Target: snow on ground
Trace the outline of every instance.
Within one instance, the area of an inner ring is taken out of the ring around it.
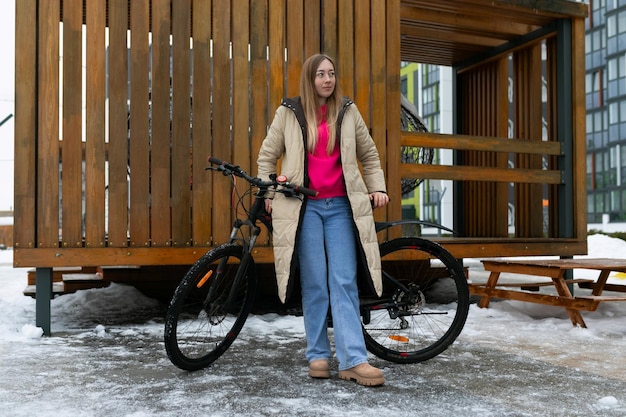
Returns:
[[[626,416],[626,302],[602,303],[596,312],[582,312],[588,328],[573,328],[563,308],[511,301],[493,302],[487,310],[472,304],[467,324],[457,342],[439,357],[419,365],[394,365],[372,357],[372,363],[383,368],[387,381],[383,388],[369,389],[335,379],[319,381],[306,378],[302,318],[272,314],[251,317],[231,349],[208,370],[190,374],[176,369],[165,356],[162,340],[164,306],[129,286],[113,284],[109,288],[88,290],[55,298],[52,302],[52,337],[42,337],[42,331],[35,326],[35,300],[21,294],[26,284],[26,269],[12,269],[12,250],[0,251],[0,403],[2,416],[167,416],[171,415],[340,416],[418,415],[441,416],[553,416]],[[589,257],[626,257],[626,242],[599,234],[589,236]],[[477,260],[466,260],[472,281],[486,280],[487,274]],[[624,274],[613,274],[609,282],[626,284]],[[589,271],[576,270],[574,275],[588,277]]]

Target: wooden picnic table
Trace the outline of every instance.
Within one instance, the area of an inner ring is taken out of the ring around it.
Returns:
[[[574,326],[587,327],[579,311],[595,311],[601,302],[610,301],[626,301],[626,296],[603,295],[604,290],[626,292],[626,285],[612,284],[607,284],[607,280],[611,272],[626,272],[626,259],[602,258],[577,258],[579,259],[525,260],[481,260],[485,270],[491,272],[486,283],[470,283],[470,293],[481,296],[478,305],[482,308],[487,308],[491,299],[496,298],[538,303],[548,305],[564,307]],[[546,277],[551,278],[551,281],[531,282],[516,282],[498,283],[501,273],[507,273]],[[599,271],[598,279],[566,279],[566,271],[575,269],[586,269]],[[581,287],[592,289],[591,295],[573,295],[569,287],[573,284],[577,284]],[[554,286],[558,295],[539,293],[539,287]]]

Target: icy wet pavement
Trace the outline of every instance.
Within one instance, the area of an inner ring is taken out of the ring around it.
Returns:
[[[48,338],[0,342],[0,374],[2,414],[9,416],[179,416],[194,415],[217,416],[475,416],[622,416],[626,414],[625,390],[626,378],[604,377],[572,366],[559,366],[540,360],[541,354],[521,356],[463,338],[440,356],[423,364],[397,365],[372,358],[372,364],[383,368],[386,379],[384,387],[367,388],[335,378],[328,380],[308,379],[306,364],[303,359],[304,343],[300,318],[271,315],[251,316],[242,334],[227,353],[208,369],[192,373],[180,371],[169,362],[164,351],[158,318],[143,324],[112,323],[106,328],[99,326],[90,331],[58,333]],[[608,392],[622,397],[617,404],[606,396]]]

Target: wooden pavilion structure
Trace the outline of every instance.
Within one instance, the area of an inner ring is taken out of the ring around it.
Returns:
[[[21,0],[16,3],[16,58],[14,267],[36,267],[37,324],[49,333],[52,268],[74,266],[143,266],[190,265],[207,249],[228,239],[232,219],[228,182],[205,173],[207,155],[232,160],[254,175],[256,155],[274,111],[283,96],[296,96],[301,63],[312,53],[325,52],[337,58],[342,88],[357,104],[371,130],[386,169],[392,203],[379,219],[401,218],[400,182],[403,177],[454,180],[455,236],[440,239],[458,258],[527,255],[556,255],[565,257],[586,253],[584,47],[586,4],[567,0],[184,0]],[[453,66],[454,72],[455,134],[407,133],[400,130],[400,61]],[[455,161],[452,166],[400,164],[401,146],[418,146],[454,150]],[[509,233],[507,208],[511,183],[516,209],[514,234]],[[272,263],[270,240],[256,252],[257,262]],[[544,224],[544,206],[548,204],[547,228]],[[513,120],[513,135],[509,134],[509,120]]]

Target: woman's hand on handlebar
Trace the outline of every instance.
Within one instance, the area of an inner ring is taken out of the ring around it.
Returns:
[[[383,207],[388,204],[389,200],[389,198],[387,194],[383,192],[374,192],[370,194],[369,193],[369,197],[372,205],[372,208],[377,209],[375,208]]]
[[[266,198],[264,201],[265,205],[265,209],[268,214],[271,214],[272,210],[272,204],[273,200],[269,198]]]

